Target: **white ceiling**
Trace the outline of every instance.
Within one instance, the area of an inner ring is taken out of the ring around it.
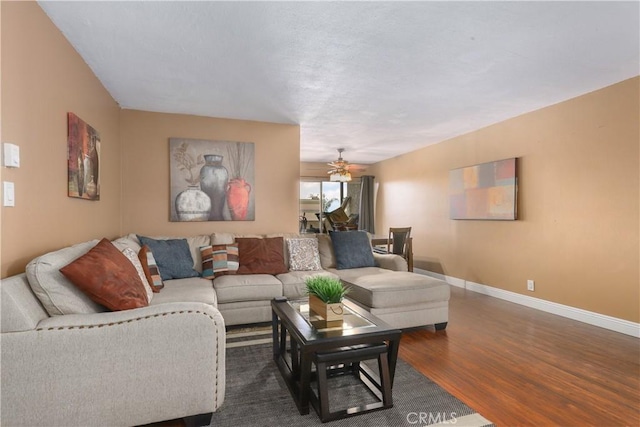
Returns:
[[[301,161],[329,161],[337,158],[336,148],[346,147],[344,158],[352,162],[373,163],[555,103],[580,95],[640,74],[639,2],[179,2],[137,2],[39,2],[43,9],[73,45],[122,108],[296,124],[301,126]]]

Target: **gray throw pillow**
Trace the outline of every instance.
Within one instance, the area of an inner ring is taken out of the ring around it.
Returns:
[[[142,245],[148,246],[152,253],[156,261],[159,272],[163,281],[165,280],[198,277],[199,273],[193,268],[193,259],[186,239],[174,239],[160,240],[138,235],[138,238]]]
[[[369,267],[376,267],[373,255],[371,244],[365,231],[345,231],[343,232],[331,232],[331,238],[336,260],[336,269],[342,269]]]

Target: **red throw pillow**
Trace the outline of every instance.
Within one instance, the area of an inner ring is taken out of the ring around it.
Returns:
[[[236,244],[238,245],[239,259],[239,267],[236,274],[270,274],[274,275],[288,272],[284,263],[284,242],[282,237],[275,237],[273,238],[236,238]]]
[[[106,237],[100,241],[97,245],[84,255],[78,258],[59,271],[93,300],[113,311],[130,309],[148,306],[148,302],[144,286],[134,266]]]

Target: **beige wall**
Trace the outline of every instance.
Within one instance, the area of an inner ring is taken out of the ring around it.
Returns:
[[[1,4],[1,74],[2,142],[12,142],[20,147],[21,165],[19,169],[0,168],[2,180],[15,182],[16,207],[2,207],[2,245],[1,276],[5,277],[22,271],[29,260],[42,253],[74,243],[104,236],[116,236],[120,231],[121,190],[119,124],[119,108],[86,64],[35,2],[3,2]],[[100,132],[102,144],[101,173],[101,201],[89,201],[67,197],[67,112],[73,112]]]
[[[181,236],[219,232],[258,233],[293,232],[298,231],[298,182],[300,171],[299,126],[183,115],[123,110],[121,117],[123,152],[123,233],[135,232],[139,234]],[[255,221],[170,222],[169,169],[169,137],[250,142],[255,142]]]
[[[370,171],[378,183],[376,222],[378,232],[384,232],[389,226],[413,226],[415,267],[635,322],[640,321],[639,238],[639,148],[640,142],[639,119],[639,78],[634,78],[589,94],[515,118],[375,165]],[[511,157],[519,158],[519,221],[455,221],[449,219],[448,190],[448,174],[451,169]],[[535,279],[536,288],[534,293],[526,291],[526,279]]]
[[[181,236],[218,231],[249,233],[296,232],[298,226],[299,126],[121,110],[89,68],[35,2],[1,2],[2,69],[1,86],[2,142],[13,142],[21,147],[21,168],[13,170],[1,168],[2,179],[16,182],[16,208],[2,208],[1,253],[2,277],[22,272],[27,262],[40,254],[75,243],[104,236],[111,238],[130,232]],[[169,157],[168,138],[173,136],[190,138],[230,140],[255,142],[256,183],[255,187],[256,221],[243,222],[169,223]],[[74,112],[101,133],[101,201],[93,202],[67,197],[67,112]]]

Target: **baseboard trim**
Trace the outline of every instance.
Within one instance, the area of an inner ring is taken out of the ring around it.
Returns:
[[[625,320],[545,300],[473,282],[458,278],[420,269],[414,269],[414,272],[430,276],[445,281],[451,285],[525,306],[561,316],[638,338],[640,338],[640,324]]]

